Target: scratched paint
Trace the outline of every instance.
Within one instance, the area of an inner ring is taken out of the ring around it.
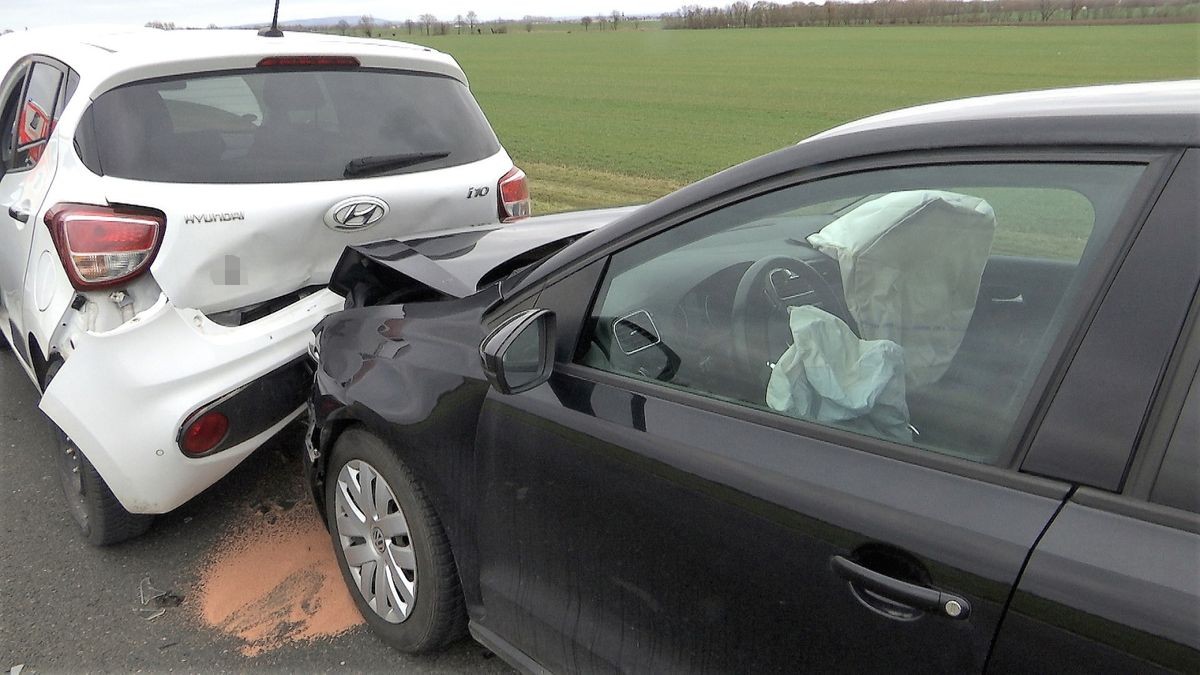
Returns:
[[[291,643],[304,642],[337,636],[361,624],[362,620],[341,578],[328,536],[311,504],[302,504],[289,510],[272,507],[265,513],[252,512],[210,551],[203,562],[193,608],[205,624],[241,641],[240,652],[246,656],[257,656]]]

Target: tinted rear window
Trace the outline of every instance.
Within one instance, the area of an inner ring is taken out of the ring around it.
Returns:
[[[139,82],[106,92],[95,100],[76,135],[77,147],[86,164],[96,173],[130,179],[183,183],[264,183],[342,180],[349,161],[365,157],[435,153],[449,155],[387,172],[409,173],[465,164],[493,156],[500,144],[467,87],[457,80],[436,75],[371,69],[294,71],[257,69]]]

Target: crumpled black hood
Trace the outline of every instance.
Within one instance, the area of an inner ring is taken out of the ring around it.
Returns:
[[[330,288],[351,300],[350,306],[363,306],[365,296],[369,295],[376,301],[383,297],[400,294],[464,298],[515,269],[534,262],[554,252],[571,241],[631,212],[638,207],[623,207],[568,213],[534,218],[515,224],[428,234],[404,240],[394,239],[347,247],[337,265],[330,282]]]

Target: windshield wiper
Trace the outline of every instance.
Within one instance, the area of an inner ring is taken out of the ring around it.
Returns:
[[[426,152],[375,156],[367,156],[354,159],[348,162],[344,170],[344,177],[349,178],[378,174],[448,157],[451,153],[447,151]]]

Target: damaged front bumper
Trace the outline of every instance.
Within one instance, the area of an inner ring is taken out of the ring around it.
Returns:
[[[163,295],[156,304],[113,331],[102,333],[85,332],[72,337],[74,350],[43,395],[40,408],[80,447],[125,509],[133,513],[163,513],[173,510],[224,476],[258,447],[302,413],[307,387],[296,393],[296,407],[279,418],[263,420],[236,443],[206,457],[187,458],[177,444],[181,427],[197,410],[223,399],[268,375],[275,374],[306,354],[314,327],[325,315],[342,308],[344,298],[324,289],[256,322],[233,328],[215,324],[198,311],[173,308]]]

